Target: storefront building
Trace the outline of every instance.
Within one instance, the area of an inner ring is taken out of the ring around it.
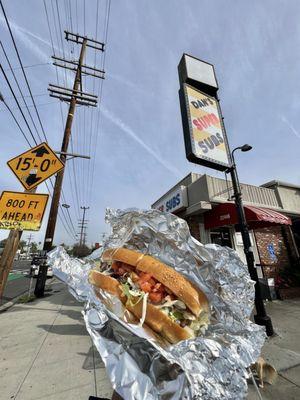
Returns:
[[[249,226],[255,261],[259,277],[263,279],[267,279],[270,285],[274,285],[284,273],[299,264],[300,228],[300,187],[282,182],[272,181],[260,186],[241,184],[244,206],[247,222]],[[238,220],[233,198],[233,189],[230,181],[209,176],[190,173],[153,204],[152,207],[164,211],[171,212],[186,220],[190,228],[191,234],[203,244],[214,243],[235,249],[241,258],[246,262],[243,247],[242,238],[237,226]]]

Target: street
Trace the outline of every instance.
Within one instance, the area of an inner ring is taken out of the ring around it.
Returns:
[[[0,301],[0,305],[3,305],[8,302],[12,300],[16,297],[24,293],[28,290],[30,282],[29,272],[30,268],[30,260],[21,260],[17,261],[14,261],[13,267],[9,275],[6,287],[2,298]]]

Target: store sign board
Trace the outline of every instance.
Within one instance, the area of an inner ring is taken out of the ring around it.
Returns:
[[[31,190],[50,177],[64,168],[64,164],[49,146],[45,142],[21,154],[7,162],[8,165],[26,190]]]
[[[160,210],[160,211],[169,212],[174,213],[172,212],[178,211],[188,206],[187,194],[187,190],[185,186],[181,186],[176,189],[162,198],[162,199],[157,202],[153,204],[152,208]]]
[[[38,194],[18,192],[3,191],[0,198],[0,229],[28,230],[37,231],[40,229],[43,217],[49,196],[46,194]]]
[[[222,121],[222,118],[218,102],[214,97],[210,96],[199,90],[187,84],[183,84],[180,90],[180,97],[184,134],[187,160],[222,171],[227,169],[230,165],[230,161],[228,155],[228,146],[225,132]]]

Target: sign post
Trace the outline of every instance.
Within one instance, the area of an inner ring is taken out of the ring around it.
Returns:
[[[195,58],[184,53],[178,66],[180,85],[179,95],[180,101],[185,144],[186,156],[189,161],[231,174],[235,201],[248,269],[251,279],[255,281],[255,305],[257,314],[253,317],[256,323],[265,326],[267,335],[270,336],[274,333],[271,319],[266,313],[261,294],[257,272],[255,267],[254,258],[248,227],[242,202],[242,197],[233,153],[237,148],[231,153],[229,147],[222,115],[217,95],[218,85],[213,65]],[[252,149],[248,144],[240,148],[245,151]]]
[[[64,168],[64,165],[49,146],[44,142],[15,157],[7,162],[9,167],[25,189],[25,192],[18,192],[4,191],[0,197],[0,229],[9,229],[10,233],[0,260],[0,297],[3,294],[9,273],[11,269],[23,230],[37,231],[40,229],[49,196],[46,194],[35,194],[36,187],[51,176]]]

